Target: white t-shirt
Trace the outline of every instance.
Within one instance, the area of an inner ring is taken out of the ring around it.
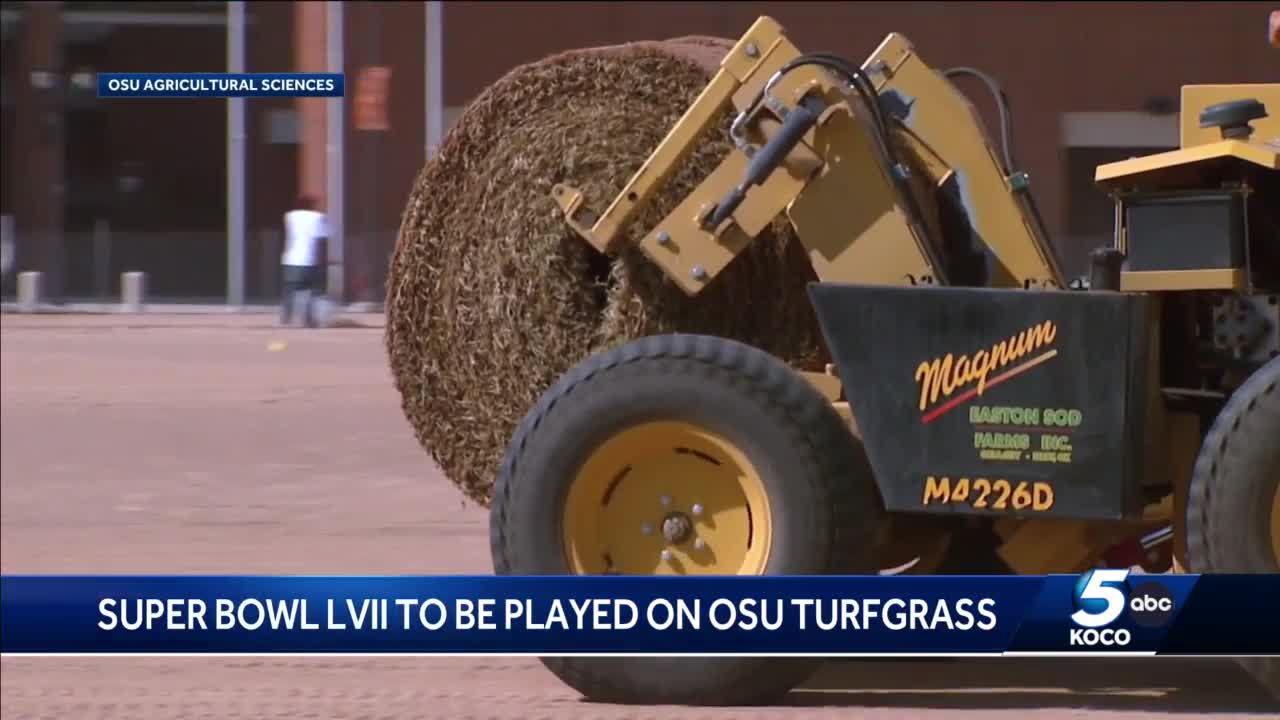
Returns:
[[[323,213],[311,210],[293,210],[285,214],[286,245],[281,259],[282,265],[301,266],[313,266],[317,264],[320,244],[328,235],[326,219]]]

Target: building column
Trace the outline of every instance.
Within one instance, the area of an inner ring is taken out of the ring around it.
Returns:
[[[316,196],[328,218],[331,235],[326,250],[328,263],[327,288],[330,294],[345,301],[343,234],[344,196],[342,181],[342,146],[341,142],[343,98],[298,98],[297,103],[300,143],[298,164],[298,187],[300,193]],[[295,19],[295,68],[297,72],[319,73],[344,71],[341,67],[335,70],[335,42],[341,42],[342,3],[296,1],[294,5]],[[336,56],[336,62],[340,65],[343,56],[339,45]]]
[[[426,73],[425,94],[426,156],[428,160],[434,158],[439,149],[444,133],[444,99],[443,80],[444,76],[443,59],[443,31],[444,15],[443,2],[436,0],[426,0],[425,5],[426,25],[424,29],[425,67]]]
[[[326,98],[326,148],[327,186],[325,207],[329,232],[327,247],[328,268],[326,289],[329,295],[340,301],[348,301],[347,284],[346,241],[345,220],[347,209],[345,148],[346,144],[345,97]],[[326,0],[326,68],[328,72],[347,74],[346,59],[345,3],[339,0]]]
[[[247,184],[246,161],[246,99],[230,97],[227,101],[227,237],[227,301],[230,306],[243,307],[246,293],[245,279],[247,218],[246,214]],[[240,74],[246,72],[246,24],[245,1],[233,0],[227,3],[227,73]]]
[[[16,79],[19,111],[16,117],[15,152],[20,153],[18,164],[23,185],[15,211],[17,270],[37,270],[44,273],[44,294],[51,301],[61,301],[64,288],[65,250],[63,237],[65,196],[64,166],[64,101],[66,80],[62,72],[62,2],[26,3],[22,41],[21,67]]]
[[[299,125],[298,186],[300,194],[309,194],[321,199],[322,205],[326,204],[326,141],[327,135],[326,98],[297,98],[295,101]],[[295,72],[326,73],[326,5],[322,2],[296,1],[294,5],[295,26]]]

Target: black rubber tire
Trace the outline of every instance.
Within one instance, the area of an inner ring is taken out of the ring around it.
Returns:
[[[1206,435],[1193,472],[1187,504],[1187,550],[1189,570],[1194,573],[1280,573],[1280,559],[1276,558],[1270,543],[1270,515],[1280,481],[1280,358],[1274,358],[1252,375],[1229,399]],[[1246,657],[1239,660],[1259,682],[1280,700],[1280,657]]]
[[[517,430],[497,479],[491,515],[491,549],[496,574],[569,574],[560,537],[560,514],[564,496],[578,466],[594,447],[625,427],[651,419],[679,419],[719,433],[742,449],[761,473],[771,510],[772,543],[765,574],[875,574],[873,547],[882,512],[864,449],[832,407],[807,380],[767,353],[731,340],[695,335],[661,335],[639,339],[585,360],[545,393]],[[804,658],[560,658],[543,658],[543,662],[556,676],[590,700],[623,703],[731,706],[774,703],[809,676],[821,661]]]

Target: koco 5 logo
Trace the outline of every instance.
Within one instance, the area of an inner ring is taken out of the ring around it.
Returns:
[[[1128,583],[1130,571],[1123,569],[1096,569],[1082,574],[1076,583],[1073,594],[1073,606],[1075,610],[1070,619],[1077,627],[1070,629],[1069,646],[1127,646],[1132,638],[1128,628],[1111,628],[1127,611],[1132,622],[1140,627],[1155,628],[1167,624],[1172,618],[1174,611],[1174,601],[1171,593],[1163,584],[1153,581],[1144,582],[1131,589]]]

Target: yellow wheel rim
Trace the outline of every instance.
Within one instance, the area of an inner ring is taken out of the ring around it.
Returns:
[[[763,574],[771,543],[771,519],[764,483],[744,452],[723,437],[687,423],[663,421],[635,426],[615,435],[591,453],[572,482],[564,508],[562,538],[569,567],[577,574],[721,575]]]

